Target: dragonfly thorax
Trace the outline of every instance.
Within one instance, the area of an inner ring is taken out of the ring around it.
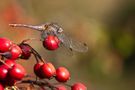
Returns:
[[[49,23],[51,24],[46,24],[45,26],[46,30],[51,31],[58,33],[64,32],[63,31],[63,30],[58,24],[54,23]]]

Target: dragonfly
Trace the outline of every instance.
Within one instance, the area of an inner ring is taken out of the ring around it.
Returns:
[[[53,35],[57,37],[60,41],[60,43],[61,41],[60,46],[63,46],[67,48],[71,51],[82,52],[87,52],[88,50],[88,45],[87,47],[86,43],[83,43],[79,41],[75,40],[68,36],[62,31],[64,31],[63,28],[56,23],[55,23],[48,22],[43,24],[37,25],[23,24],[8,24],[12,27],[23,27],[28,28],[41,32],[41,40],[43,40],[49,35]]]

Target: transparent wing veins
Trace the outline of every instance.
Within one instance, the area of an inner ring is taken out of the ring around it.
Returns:
[[[61,41],[64,46],[70,48],[68,49],[73,50],[79,52],[87,52],[88,50],[88,48],[86,44],[84,43],[82,43],[69,37],[68,37],[64,34],[59,34],[57,35],[58,37]]]

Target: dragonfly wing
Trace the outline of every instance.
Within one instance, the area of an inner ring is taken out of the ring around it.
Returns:
[[[62,44],[61,43],[61,47],[57,50],[59,50],[59,54],[61,55],[65,55],[72,56],[74,55],[74,52],[68,48],[66,47]]]
[[[70,47],[75,51],[80,52],[87,52],[88,50],[88,46],[84,43],[82,43],[76,40],[72,39],[70,39],[71,45]]]
[[[86,44],[84,43],[82,43],[76,40],[74,40],[69,37],[68,37],[64,34],[59,34],[58,37],[61,41],[64,46],[68,48],[72,51],[73,49],[73,51],[82,52],[87,52],[88,50],[88,48]]]
[[[70,38],[69,38],[64,34],[57,34],[57,36],[61,42],[62,46],[69,48],[71,47],[70,44],[71,43],[70,40],[71,42]]]

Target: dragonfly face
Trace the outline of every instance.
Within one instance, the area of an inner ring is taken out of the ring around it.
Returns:
[[[88,51],[88,48],[86,44],[84,43],[82,43],[76,40],[71,39],[70,37],[65,35],[63,32],[63,30],[58,24],[54,23],[47,23],[39,25],[34,25],[20,24],[10,24],[10,26],[15,27],[23,27],[30,28],[34,30],[40,31],[41,33],[41,39],[44,40],[47,36],[48,35],[52,35],[57,36],[60,41],[61,41],[61,45],[65,47],[71,49],[69,50],[73,50],[79,52],[84,52]]]

